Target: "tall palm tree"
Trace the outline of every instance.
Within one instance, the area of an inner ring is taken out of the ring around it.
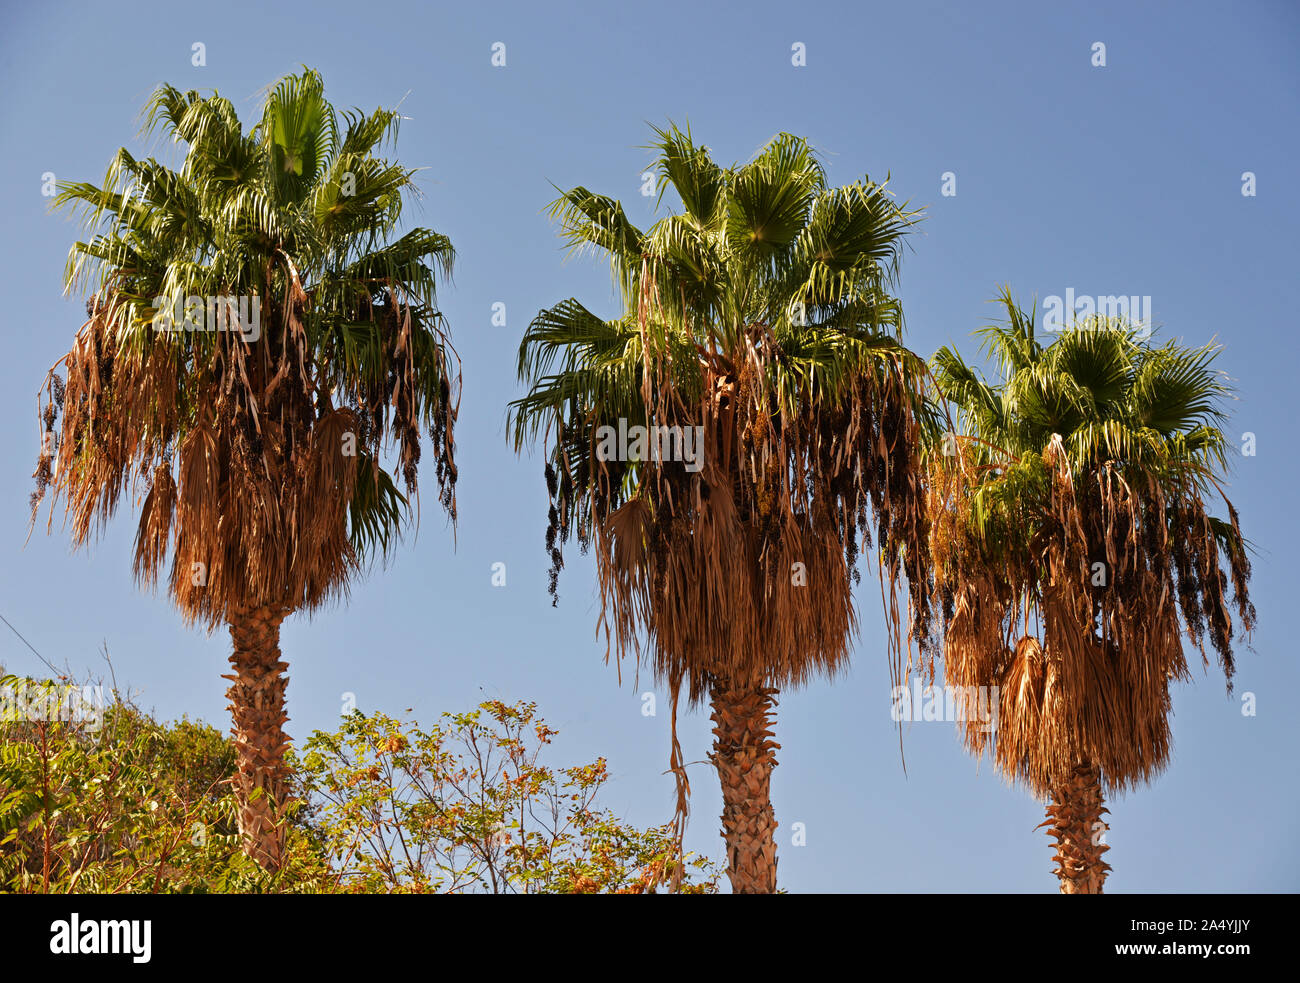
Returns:
[[[746,164],[722,167],[689,134],[672,125],[655,131],[660,199],[671,188],[682,206],[643,231],[632,225],[619,202],[578,187],[562,194],[551,208],[570,247],[605,253],[621,293],[621,313],[606,321],[572,298],[539,313],[520,346],[518,369],[529,390],[510,407],[516,450],[545,433],[552,594],[569,537],[595,549],[602,605],[601,624],[617,655],[645,656],[676,702],[684,686],[690,703],[711,702],[730,881],[736,893],[776,890],[775,822],[769,794],[774,699],[779,690],[844,666],[857,625],[850,592],[860,543],[871,548],[873,520],[890,589],[906,571],[919,624],[927,623],[926,522],[920,457],[923,362],[900,345],[901,307],[888,291],[896,276],[901,244],[915,216],[867,178],[845,187],[829,188],[821,162],[805,140],[781,133]],[[674,728],[672,766],[677,777],[679,834],[688,790]],[[896,672],[903,631],[894,601],[892,651]],[[632,435],[623,454],[615,444],[620,428]],[[677,435],[693,453],[670,453]],[[636,428],[650,428],[640,447]]]
[[[416,489],[422,430],[431,437],[441,504],[455,518],[453,439],[459,373],[450,367],[444,321],[436,306],[435,271],[448,274],[455,254],[447,237],[421,227],[396,235],[414,172],[376,155],[384,140],[395,139],[399,118],[394,110],[336,113],[314,71],[303,70],[270,88],[258,123],[246,134],[229,100],[161,86],[146,105],[146,128],[187,144],[180,170],[118,150],[102,185],[65,183],[55,203],[85,210],[90,240],[73,245],[66,273],[67,289],[93,285],[87,320],[43,387],[44,437],[32,517],[48,489],[64,504],[74,545],[86,544],[129,494],[140,509],[134,554],[135,578],[150,587],[164,571],[168,594],[189,623],[228,624],[233,643],[229,692],[239,761],[235,784],[246,850],[269,870],[280,866],[284,844],[279,814],[286,800],[285,686],[278,634],[284,617],[346,596],[350,579],[387,551],[410,516],[409,497]],[[387,468],[400,469],[405,495]],[[396,460],[383,463],[386,440]]]
[[[1027,314],[1003,291],[1008,321],[982,329],[986,350],[999,364],[1003,379],[993,386],[948,347],[933,359],[938,387],[960,410],[961,428],[932,459],[934,573],[944,618],[944,668],[949,686],[989,688],[998,695],[996,729],[969,713],[962,731],[966,745],[977,755],[989,748],[1000,772],[1045,800],[1061,893],[1101,893],[1109,865],[1104,862],[1104,796],[1149,781],[1167,765],[1170,749],[1170,682],[1189,679],[1183,636],[1204,655],[1208,639],[1231,688],[1234,638],[1252,630],[1256,615],[1248,593],[1250,564],[1235,510],[1220,488],[1229,455],[1219,405],[1230,389],[1212,364],[1220,348],[1149,343],[1147,333],[1120,319],[1096,317],[1077,322],[1046,347],[1034,335],[1035,310]],[[1214,497],[1222,498],[1227,520],[1209,513]]]

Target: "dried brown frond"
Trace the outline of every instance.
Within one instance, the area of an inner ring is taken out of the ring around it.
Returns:
[[[1149,780],[1167,765],[1170,751],[1170,682],[1189,678],[1179,614],[1195,644],[1208,633],[1230,685],[1234,667],[1231,651],[1233,628],[1219,546],[1202,499],[1194,487],[1159,482],[1149,475],[1127,473],[1117,462],[1105,461],[1081,475],[1072,473],[1058,436],[1041,455],[1047,476],[1042,499],[1024,498],[1016,523],[1031,531],[1028,548],[1006,548],[1009,519],[1001,526],[971,521],[972,491],[1000,478],[970,467],[964,453],[934,460],[930,503],[937,589],[945,599],[944,668],[946,682],[954,686],[999,687],[996,733],[969,719],[961,730],[964,742],[977,755],[989,748],[1001,772],[1047,799],[1083,761],[1098,768],[1107,791],[1121,790]],[[1248,567],[1243,547],[1235,547],[1228,558],[1243,632],[1253,628],[1254,613],[1245,590]]]
[[[703,468],[694,474],[677,461],[647,462],[638,495],[602,515],[600,505],[614,497],[597,495],[593,524],[603,611],[602,625],[618,653],[635,652],[649,658],[658,677],[684,683],[692,703],[705,697],[713,679],[746,680],[772,686],[799,685],[816,673],[832,674],[845,663],[857,625],[851,594],[860,544],[871,545],[874,519],[891,584],[904,568],[916,607],[926,609],[929,598],[923,548],[929,530],[920,480],[918,425],[898,366],[875,376],[863,374],[841,403],[821,402],[810,392],[795,413],[783,411],[766,385],[765,358],[777,357],[756,329],[747,351],[709,358],[704,398],[695,406],[684,406],[673,396],[657,396],[652,420],[704,428]],[[612,467],[597,482],[615,488],[622,474]]]
[[[33,513],[49,489],[63,499],[73,544],[81,547],[98,532],[128,494],[140,505],[133,566],[138,582],[153,587],[167,563],[166,589],[187,619],[215,627],[237,609],[309,610],[343,596],[360,562],[349,536],[349,512],[357,490],[360,455],[377,464],[385,432],[394,433],[406,486],[414,491],[422,419],[431,419],[444,503],[454,519],[455,466],[452,459],[453,383],[446,376],[438,406],[423,407],[406,353],[411,343],[410,317],[388,306],[377,312],[394,371],[352,406],[334,408],[318,377],[324,367],[311,357],[302,316],[309,299],[287,258],[282,305],[268,304],[271,326],[256,343],[225,332],[209,347],[187,344],[178,334],[135,328],[134,344],[120,345],[130,310],[110,293],[95,305],[62,363],[67,381],[51,372],[41,415],[48,433],[37,468]]]

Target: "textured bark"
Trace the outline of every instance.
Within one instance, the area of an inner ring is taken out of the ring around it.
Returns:
[[[286,612],[279,608],[259,607],[233,612],[228,621],[234,649],[230,659],[235,673],[222,676],[233,683],[228,690],[237,756],[237,769],[233,780],[239,827],[246,853],[268,870],[278,870],[283,859],[284,832],[279,818],[286,799],[288,773],[283,755],[290,743],[282,727],[288,718],[284,709],[287,680],[282,674],[289,666],[281,660],[278,642],[280,625]]]
[[[775,818],[770,799],[770,774],[776,763],[774,752],[780,746],[769,739],[773,732],[769,728],[777,690],[754,685],[742,685],[718,679],[711,688],[715,741],[710,759],[718,770],[723,793],[722,834],[726,844],[728,868],[733,894],[776,892]]]
[[[1112,868],[1101,859],[1109,847],[1100,841],[1106,828],[1101,817],[1106,812],[1098,768],[1090,764],[1075,764],[1071,775],[1053,788],[1051,804],[1047,808],[1049,835],[1056,840],[1055,869],[1062,894],[1102,894],[1107,872]]]

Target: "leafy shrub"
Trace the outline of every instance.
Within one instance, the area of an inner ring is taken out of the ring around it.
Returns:
[[[334,732],[315,731],[295,758],[295,797],[286,816],[288,849],[282,870],[269,874],[242,852],[231,785],[236,753],[230,739],[202,722],[160,723],[118,693],[102,708],[81,698],[85,691],[66,682],[0,675],[0,891],[123,893],[287,892],[296,893],[370,892],[641,893],[660,889],[680,873],[684,893],[715,892],[717,874],[709,860],[688,856],[678,870],[669,826],[637,830],[594,805],[607,776],[605,761],[553,771],[539,760],[554,734],[528,703],[487,702],[468,714],[448,714],[428,732],[381,714],[348,714]]]

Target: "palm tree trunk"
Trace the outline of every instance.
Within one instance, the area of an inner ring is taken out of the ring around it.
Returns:
[[[777,860],[774,837],[777,826],[770,800],[770,774],[776,763],[774,752],[780,746],[771,741],[771,716],[778,690],[716,678],[710,690],[715,740],[710,758],[717,768],[722,787],[724,808],[721,818],[733,893],[775,893]]]
[[[280,815],[287,796],[287,772],[283,755],[290,742],[281,726],[289,719],[284,709],[287,679],[281,675],[289,666],[280,660],[279,627],[287,612],[280,608],[262,606],[233,611],[228,619],[234,649],[230,659],[235,673],[222,676],[233,683],[228,690],[238,762],[233,783],[238,812],[238,822],[246,853],[268,870],[279,870],[283,857],[285,839]]]
[[[1053,789],[1051,803],[1046,810],[1048,819],[1043,825],[1050,825],[1049,835],[1056,840],[1055,870],[1060,882],[1060,891],[1064,894],[1102,894],[1107,872],[1112,868],[1102,860],[1102,856],[1109,848],[1101,839],[1106,827],[1101,817],[1110,810],[1104,808],[1099,769],[1090,763],[1077,763],[1070,776]]]

